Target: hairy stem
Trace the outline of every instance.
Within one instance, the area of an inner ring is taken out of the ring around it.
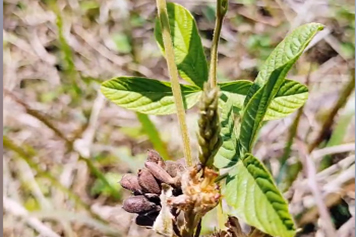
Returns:
[[[174,59],[174,53],[172,41],[171,37],[168,17],[166,4],[166,0],[156,0],[158,15],[162,30],[162,35],[165,51],[165,55],[167,63],[169,73],[172,86],[172,90],[175,102],[179,122],[183,141],[184,156],[186,160],[187,166],[192,166],[193,164],[191,153],[190,144],[190,140],[188,135],[188,131],[185,117],[185,113],[181,91],[181,90],[178,78],[178,71]]]
[[[197,226],[198,225],[201,218],[200,218],[196,215],[192,209],[191,210],[187,210],[189,211],[185,213],[185,218],[186,222],[183,229],[182,230],[182,237],[193,237]]]
[[[217,0],[216,20],[215,25],[213,38],[211,50],[210,66],[209,73],[209,80],[212,88],[216,87],[217,83],[217,77],[216,73],[217,69],[217,57],[219,41],[224,17],[227,11],[228,4],[228,0]]]

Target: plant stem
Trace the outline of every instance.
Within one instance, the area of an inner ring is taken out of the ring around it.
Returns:
[[[217,83],[217,77],[216,73],[217,69],[217,58],[218,48],[221,31],[223,20],[225,15],[227,11],[228,4],[228,0],[217,0],[216,20],[215,25],[213,39],[211,49],[210,67],[209,72],[209,80],[212,88],[216,87]]]
[[[159,21],[160,21],[162,31],[162,35],[165,51],[165,55],[167,63],[169,73],[172,86],[172,90],[176,106],[178,119],[180,126],[183,142],[184,156],[186,160],[187,166],[192,166],[193,164],[191,153],[190,144],[190,140],[188,135],[188,131],[185,117],[185,113],[181,91],[181,90],[178,78],[178,71],[175,62],[174,57],[174,53],[171,35],[170,34],[170,30],[167,9],[165,0],[156,0]]]
[[[225,227],[225,222],[227,218],[225,217],[228,217],[224,214],[222,205],[222,201],[220,199],[219,205],[218,203],[217,209],[218,225],[219,229],[224,229]]]
[[[193,237],[194,235],[194,233],[198,224],[201,219],[197,216],[196,215],[192,209],[190,209],[185,214],[184,213],[186,222],[183,229],[182,230],[182,237]]]

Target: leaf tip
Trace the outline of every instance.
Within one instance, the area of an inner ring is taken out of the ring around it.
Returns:
[[[107,80],[103,82],[100,84],[100,92],[106,97],[107,97],[106,92],[107,92],[108,84],[110,81],[111,80]]]
[[[308,25],[310,27],[314,28],[318,31],[320,31],[324,29],[325,27],[326,26],[320,23],[314,22],[310,22],[312,23],[305,24]]]
[[[318,30],[320,31],[324,29],[325,27],[326,26],[320,23],[315,23]]]

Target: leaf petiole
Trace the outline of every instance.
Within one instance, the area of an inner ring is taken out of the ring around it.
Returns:
[[[217,86],[217,79],[216,75],[217,67],[217,57],[219,41],[224,17],[227,11],[228,5],[228,0],[217,0],[216,20],[215,25],[213,39],[211,49],[210,67],[209,70],[209,81],[211,85],[212,89],[213,88]]]

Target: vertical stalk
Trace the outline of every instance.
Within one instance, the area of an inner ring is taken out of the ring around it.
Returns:
[[[185,117],[185,113],[181,91],[181,90],[178,78],[178,71],[174,59],[174,53],[169,24],[167,9],[165,0],[156,0],[159,21],[160,21],[162,31],[162,35],[165,51],[165,55],[167,63],[170,78],[172,86],[172,90],[176,106],[178,119],[180,126],[183,142],[184,156],[186,160],[187,166],[192,166],[193,164],[191,153],[190,144],[190,140],[188,135],[188,131]]]
[[[216,73],[217,69],[217,58],[218,48],[221,31],[223,20],[228,8],[228,0],[217,0],[216,20],[215,25],[213,38],[211,50],[210,66],[209,71],[209,80],[212,88],[216,87],[217,83],[217,77]]]

